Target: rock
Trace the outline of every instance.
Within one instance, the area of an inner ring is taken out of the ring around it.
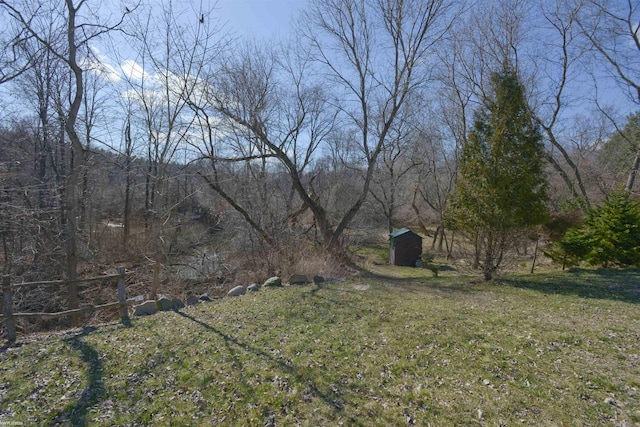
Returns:
[[[174,297],[172,298],[173,302],[173,309],[175,310],[179,310],[185,307],[185,304],[178,298]]]
[[[300,285],[309,283],[308,279],[305,275],[295,274],[290,277],[289,282],[292,285]]]
[[[173,300],[170,298],[165,296],[161,296],[157,301],[157,307],[159,311],[166,311],[173,310]]]
[[[281,287],[282,285],[282,281],[279,277],[275,276],[266,280],[263,285],[265,287]]]
[[[155,314],[158,310],[157,304],[155,300],[148,300],[143,303],[135,307],[134,315],[138,316],[151,315]]]
[[[317,275],[316,274],[313,278],[314,285],[315,284],[323,283],[325,281],[324,277]]]
[[[260,285],[254,283],[247,287],[248,292],[249,291],[254,291],[254,292],[259,290],[260,289]]]
[[[208,296],[209,295],[205,293],[199,297],[199,300],[203,302],[210,302],[213,300]]]
[[[192,306],[197,304],[200,302],[200,298],[195,295],[190,295],[187,299],[186,301],[187,305]]]
[[[229,296],[237,296],[244,295],[246,291],[245,287],[240,285],[238,285],[230,290],[227,294]]]
[[[173,297],[169,296],[161,295],[157,301],[157,307],[159,311],[179,310],[185,307],[184,303],[180,299]]]

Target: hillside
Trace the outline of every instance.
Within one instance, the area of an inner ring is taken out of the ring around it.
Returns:
[[[464,277],[401,279],[371,275],[336,283],[269,289],[237,298],[225,299],[151,317],[134,319],[131,325],[110,324],[60,334],[35,336],[0,353],[0,423],[17,422],[27,425],[368,425],[638,425],[640,414],[640,271],[580,271],[562,274],[507,277],[490,284],[473,282]]]

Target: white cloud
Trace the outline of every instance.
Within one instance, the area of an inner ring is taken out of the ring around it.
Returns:
[[[124,74],[128,79],[137,80],[141,80],[149,77],[149,74],[144,71],[143,67],[136,62],[132,60],[127,60],[119,65]]]
[[[81,66],[85,69],[94,72],[102,78],[114,83],[120,81],[121,77],[115,68],[108,63],[108,58],[104,55],[100,53],[99,49],[92,45],[91,50],[91,54],[81,59]]]
[[[101,62],[98,71],[101,77],[102,77],[113,83],[117,83],[121,80],[121,76],[114,67],[109,64],[105,62]]]

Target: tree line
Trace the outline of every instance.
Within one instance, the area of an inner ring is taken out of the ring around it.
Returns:
[[[452,0],[312,0],[296,21],[292,40],[277,42],[237,38],[218,20],[215,7],[188,7],[172,2],[114,4],[87,0],[1,0],[0,87],[3,91],[0,133],[0,231],[5,274],[77,276],[80,266],[137,256],[157,270],[188,253],[206,259],[216,253],[216,275],[231,265],[229,253],[245,255],[244,268],[273,272],[310,250],[343,261],[348,257],[345,247],[359,232],[413,225],[434,236],[433,248],[453,255],[455,235],[471,250],[473,263],[490,279],[507,251],[533,234],[550,238],[553,233],[538,226],[564,219],[573,225],[619,190],[633,195],[640,156],[637,107],[640,103],[640,65],[639,10],[635,2],[490,0],[472,5]]]

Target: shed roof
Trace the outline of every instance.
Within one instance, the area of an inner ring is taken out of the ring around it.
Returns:
[[[407,228],[401,228],[389,234],[390,238],[394,238],[402,235],[407,233],[411,233],[416,234]]]

